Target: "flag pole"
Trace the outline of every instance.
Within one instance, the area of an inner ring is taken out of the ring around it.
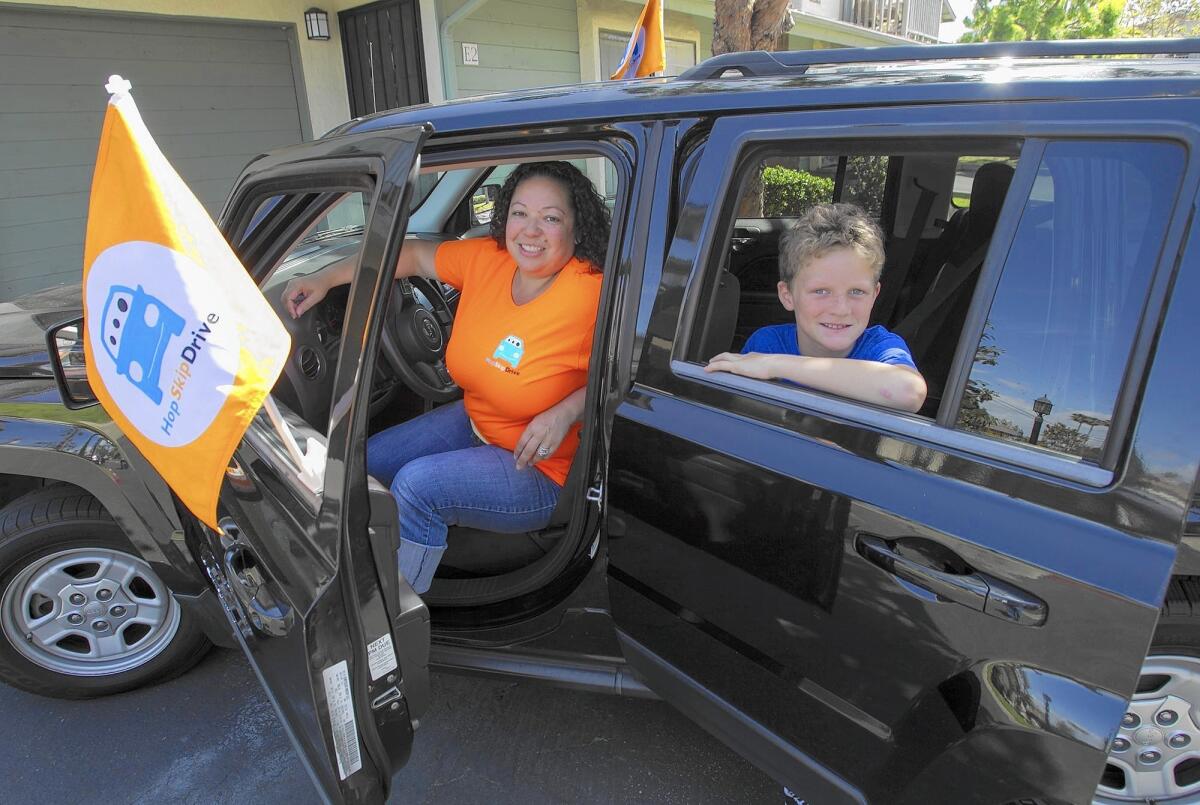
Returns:
[[[282,416],[273,397],[269,394],[264,399],[263,408],[284,445],[285,449],[299,470],[298,477],[305,485],[315,493],[320,493],[323,487],[323,479],[322,474],[325,456],[323,447],[318,440],[308,439],[308,454],[301,451],[290,428]]]

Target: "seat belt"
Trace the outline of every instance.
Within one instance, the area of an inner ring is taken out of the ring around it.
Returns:
[[[935,328],[927,327],[936,312],[944,317],[948,311],[947,303],[970,277],[978,273],[986,256],[990,240],[980,246],[963,261],[962,266],[957,268],[948,262],[939,273],[933,288],[893,331],[903,338],[914,355],[924,354],[936,333]]]
[[[883,286],[875,307],[875,320],[886,325],[891,319],[896,305],[909,273],[934,200],[937,195],[936,191],[924,187],[914,178],[913,183],[920,193],[904,237],[898,245],[893,255],[892,268],[886,275],[887,282]]]

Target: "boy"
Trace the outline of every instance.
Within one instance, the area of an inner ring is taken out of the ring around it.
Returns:
[[[854,204],[821,204],[810,209],[781,239],[779,297],[784,307],[795,314],[795,323],[760,328],[748,339],[741,354],[721,353],[710,360],[705,371],[725,371],[748,377],[767,380],[778,379],[870,403],[911,412],[920,410],[928,390],[903,339],[879,325],[866,326],[879,291],[884,255],[882,234],[876,223]]]

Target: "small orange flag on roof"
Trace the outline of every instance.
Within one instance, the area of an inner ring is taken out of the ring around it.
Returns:
[[[92,390],[113,421],[194,514],[216,528],[218,494],[233,451],[279,375],[291,347],[288,333],[207,213],[157,147],[129,94],[130,83],[114,75],[106,86],[111,95],[103,126],[90,198],[83,270],[86,368]]]
[[[623,79],[648,76],[665,70],[665,44],[662,1],[658,0],[647,0],[635,26],[619,67],[609,79]]]

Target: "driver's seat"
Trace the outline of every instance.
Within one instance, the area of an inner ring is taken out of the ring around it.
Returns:
[[[518,533],[502,533],[458,526],[449,526],[447,549],[442,558],[436,576],[444,578],[465,578],[500,575],[528,566],[548,553],[567,532],[574,504],[581,481],[579,468],[583,462],[575,461],[571,466],[547,528],[537,531]]]

